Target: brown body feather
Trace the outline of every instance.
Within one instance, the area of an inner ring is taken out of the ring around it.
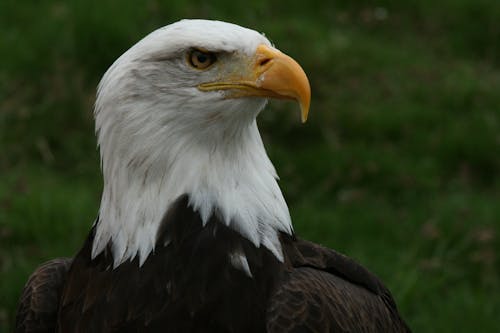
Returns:
[[[69,270],[69,260],[64,260],[44,265],[33,274],[25,288],[18,313],[17,332],[173,332],[410,332],[399,315],[390,293],[374,275],[347,257],[324,247],[283,234],[281,238],[285,262],[278,261],[272,253],[263,247],[257,248],[249,241],[219,221],[216,213],[204,227],[199,215],[189,207],[187,196],[182,196],[169,211],[160,230],[156,249],[140,268],[137,258],[113,269],[112,251],[106,250],[92,260],[90,256],[93,237],[93,230],[81,250],[74,259]],[[244,254],[251,270],[251,277],[243,270],[234,266],[230,259],[230,253]],[[37,322],[32,318],[48,318]]]
[[[32,274],[26,284],[21,295],[17,311],[15,332],[55,332],[60,298],[71,263],[71,259],[67,258],[58,258],[47,262],[38,267]]]

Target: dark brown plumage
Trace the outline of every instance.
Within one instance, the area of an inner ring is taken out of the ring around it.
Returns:
[[[58,258],[47,262],[38,267],[29,279],[25,286],[21,295],[17,312],[15,332],[55,332],[56,329],[57,315],[61,293],[64,286],[65,280],[72,261],[70,258]]]
[[[16,332],[53,332],[56,325],[60,332],[227,332],[410,332],[399,315],[390,293],[375,276],[349,258],[318,245],[283,234],[281,240],[285,257],[285,263],[279,262],[271,252],[264,248],[256,248],[252,243],[220,222],[215,214],[203,228],[199,214],[189,208],[187,196],[182,196],[170,210],[163,223],[155,251],[139,269],[137,258],[113,269],[110,251],[106,251],[91,261],[90,257],[93,231],[80,252],[74,259],[69,270],[70,261],[66,259],[52,261],[39,268],[31,277],[25,289],[18,312]],[[248,261],[252,276],[231,264],[228,253],[243,253]]]
[[[378,278],[348,257],[313,243],[302,240],[294,240],[287,244],[287,255],[293,267],[275,289],[267,311],[267,332],[409,332],[409,329],[400,317],[393,299],[390,293],[383,285]]]

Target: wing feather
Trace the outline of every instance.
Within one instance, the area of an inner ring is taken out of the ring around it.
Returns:
[[[407,332],[406,327],[401,324],[399,317],[394,317],[391,310],[387,307],[381,298],[362,287],[353,284],[339,277],[327,272],[308,267],[294,269],[287,281],[278,288],[272,298],[267,313],[267,328],[269,333],[280,332],[367,332]]]
[[[396,305],[389,291],[376,276],[350,258],[337,252],[314,243],[294,238],[282,238],[282,240],[291,268],[287,276],[277,287],[268,304],[267,313],[267,328],[270,333],[277,332],[411,332],[398,313]]]
[[[72,259],[68,258],[58,258],[47,262],[38,267],[31,275],[23,290],[19,303],[16,318],[15,333],[27,332],[55,332],[57,314],[62,290]]]

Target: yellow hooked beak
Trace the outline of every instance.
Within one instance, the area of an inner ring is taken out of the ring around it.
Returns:
[[[303,123],[307,120],[310,103],[310,86],[306,75],[298,63],[290,57],[276,49],[266,45],[262,44],[257,47],[255,55],[250,60],[249,66],[243,66],[246,68],[241,72],[227,76],[219,81],[199,84],[198,88],[203,91],[228,90],[227,98],[250,97],[264,97],[296,100],[299,104],[301,109],[301,119]]]

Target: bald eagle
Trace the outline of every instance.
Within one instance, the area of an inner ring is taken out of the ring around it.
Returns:
[[[30,277],[22,293],[16,319],[16,332],[410,332],[398,313],[393,297],[377,277],[348,257],[316,244],[297,238],[293,231],[289,210],[277,183],[277,174],[265,151],[255,120],[269,98],[294,99],[300,104],[302,120],[306,121],[310,100],[310,87],[304,71],[293,59],[276,49],[265,36],[252,30],[224,22],[200,20],[183,20],[152,32],[117,59],[104,75],[99,85],[95,107],[95,120],[104,181],[101,203],[98,216],[81,250],[72,259],[60,258],[44,263]]]

